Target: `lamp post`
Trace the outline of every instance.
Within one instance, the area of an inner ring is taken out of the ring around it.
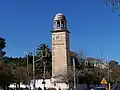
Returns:
[[[74,89],[76,89],[76,80],[75,69],[75,59],[73,57],[73,68],[74,80]]]
[[[109,66],[110,66],[109,62],[109,58],[107,56],[108,66],[108,90],[110,90],[110,70]]]
[[[46,84],[45,79],[45,70],[46,66],[45,68],[46,63],[47,62],[43,61],[44,69],[43,80],[42,84],[44,84],[44,90],[45,90],[45,82]]]
[[[47,49],[43,50],[40,51],[41,55],[41,58],[36,60],[35,59],[35,51],[34,49],[33,56],[33,90],[35,90],[35,80],[36,82],[35,77],[35,63],[41,60],[46,57],[47,57],[48,53],[47,54]],[[44,76],[43,80],[44,84],[43,82],[44,86],[45,88],[45,80],[44,82],[45,78],[45,63],[44,65]],[[45,53],[44,54],[44,52],[45,52]],[[45,62],[45,61],[44,60],[44,62]]]
[[[35,49],[33,52],[33,90],[35,90],[35,65],[34,67],[35,61]]]

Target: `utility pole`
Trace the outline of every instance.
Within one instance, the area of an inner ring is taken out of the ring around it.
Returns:
[[[30,89],[30,82],[29,73],[28,69],[29,71],[28,67],[29,69],[29,64],[28,57],[28,53],[24,52],[25,54],[26,60],[27,58],[26,64],[27,62],[27,68],[26,66],[27,72],[27,77],[28,79],[27,78],[29,86]]]
[[[27,71],[28,81],[28,85],[30,89],[30,82],[29,71],[29,62],[28,57],[29,59],[28,55],[27,53]]]
[[[35,49],[33,52],[33,90],[35,90]]]
[[[73,57],[73,68],[74,80],[74,89],[76,89],[76,80],[75,69],[75,59]]]
[[[29,67],[28,57],[28,53],[27,56],[27,74],[29,75],[28,69]]]
[[[44,60],[43,63],[44,67],[43,80],[42,84],[44,84],[44,90],[45,90],[45,84],[46,84],[45,80],[46,72],[45,73],[46,69],[46,63],[45,56],[46,58],[48,54],[46,49],[42,52],[43,60]],[[44,53],[43,54],[43,52],[44,52]],[[45,55],[44,56],[44,54],[45,54]]]

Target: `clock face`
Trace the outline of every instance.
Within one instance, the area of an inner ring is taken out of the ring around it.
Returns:
[[[55,39],[57,40],[61,40],[63,38],[59,35],[56,35]]]

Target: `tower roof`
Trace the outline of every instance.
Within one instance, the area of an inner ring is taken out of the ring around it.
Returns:
[[[66,18],[64,14],[60,13],[59,13],[55,15],[54,20],[66,20]]]

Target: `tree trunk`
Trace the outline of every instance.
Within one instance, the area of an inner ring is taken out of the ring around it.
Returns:
[[[16,89],[17,87],[17,82],[16,84]]]
[[[19,90],[20,90],[20,81],[18,85]]]

